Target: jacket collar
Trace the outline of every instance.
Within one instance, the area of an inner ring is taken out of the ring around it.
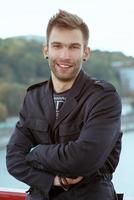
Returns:
[[[45,110],[45,114],[48,121],[52,129],[53,126],[54,130],[68,114],[72,112],[72,110],[74,110],[78,103],[79,96],[81,95],[83,88],[84,90],[84,85],[86,84],[88,77],[84,71],[82,70],[81,70],[78,75],[73,85],[68,94],[67,99],[65,103],[61,109],[61,111],[57,120],[55,121],[56,115],[55,111],[55,107],[53,99],[53,86],[51,78],[49,80],[46,87],[45,94],[44,99],[43,97],[44,105],[46,106],[43,106]]]
[[[77,99],[78,96],[80,96],[81,92],[83,89],[83,88],[87,81],[87,79],[89,79],[88,75],[81,69],[81,70],[78,75],[71,89],[70,90],[69,97],[71,98],[72,97]]]
[[[59,115],[58,119],[55,122],[54,128],[56,128],[61,122],[62,121],[75,109],[78,103],[77,98],[78,100],[79,95],[80,95],[82,90],[84,86],[86,81],[85,76],[86,76],[84,72],[82,71],[84,70],[81,70],[78,75],[78,76],[75,81],[73,85],[68,94],[67,99],[65,103],[61,109]]]

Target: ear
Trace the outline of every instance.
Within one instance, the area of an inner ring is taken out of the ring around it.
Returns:
[[[44,58],[48,58],[48,46],[46,45],[44,45],[42,49],[42,50],[44,57]]]
[[[83,60],[88,60],[90,56],[90,48],[88,47],[84,47],[83,58]]]

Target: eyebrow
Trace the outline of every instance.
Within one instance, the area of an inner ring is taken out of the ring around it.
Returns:
[[[61,44],[66,45],[68,46],[68,45],[61,42],[55,41],[56,42],[52,42],[51,45],[58,44],[60,44],[63,45]],[[75,43],[70,43],[69,46],[72,45],[82,46],[80,45],[82,44],[75,42],[77,43],[73,42]]]

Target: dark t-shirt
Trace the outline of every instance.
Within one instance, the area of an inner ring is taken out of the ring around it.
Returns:
[[[58,93],[54,92],[53,95],[53,99],[55,104],[56,112],[56,120],[58,118],[61,107],[62,107],[66,100],[69,90],[66,91],[61,93]]]

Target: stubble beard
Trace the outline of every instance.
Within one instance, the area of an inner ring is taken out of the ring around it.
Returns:
[[[75,80],[79,73],[82,67],[82,62],[83,61],[79,60],[75,63],[73,63],[72,68],[71,70],[73,71],[69,73],[64,75],[64,74],[59,73],[55,66],[56,66],[56,64],[55,60],[49,60],[49,65],[51,70],[56,78],[60,81],[65,82],[69,82],[73,80]]]

